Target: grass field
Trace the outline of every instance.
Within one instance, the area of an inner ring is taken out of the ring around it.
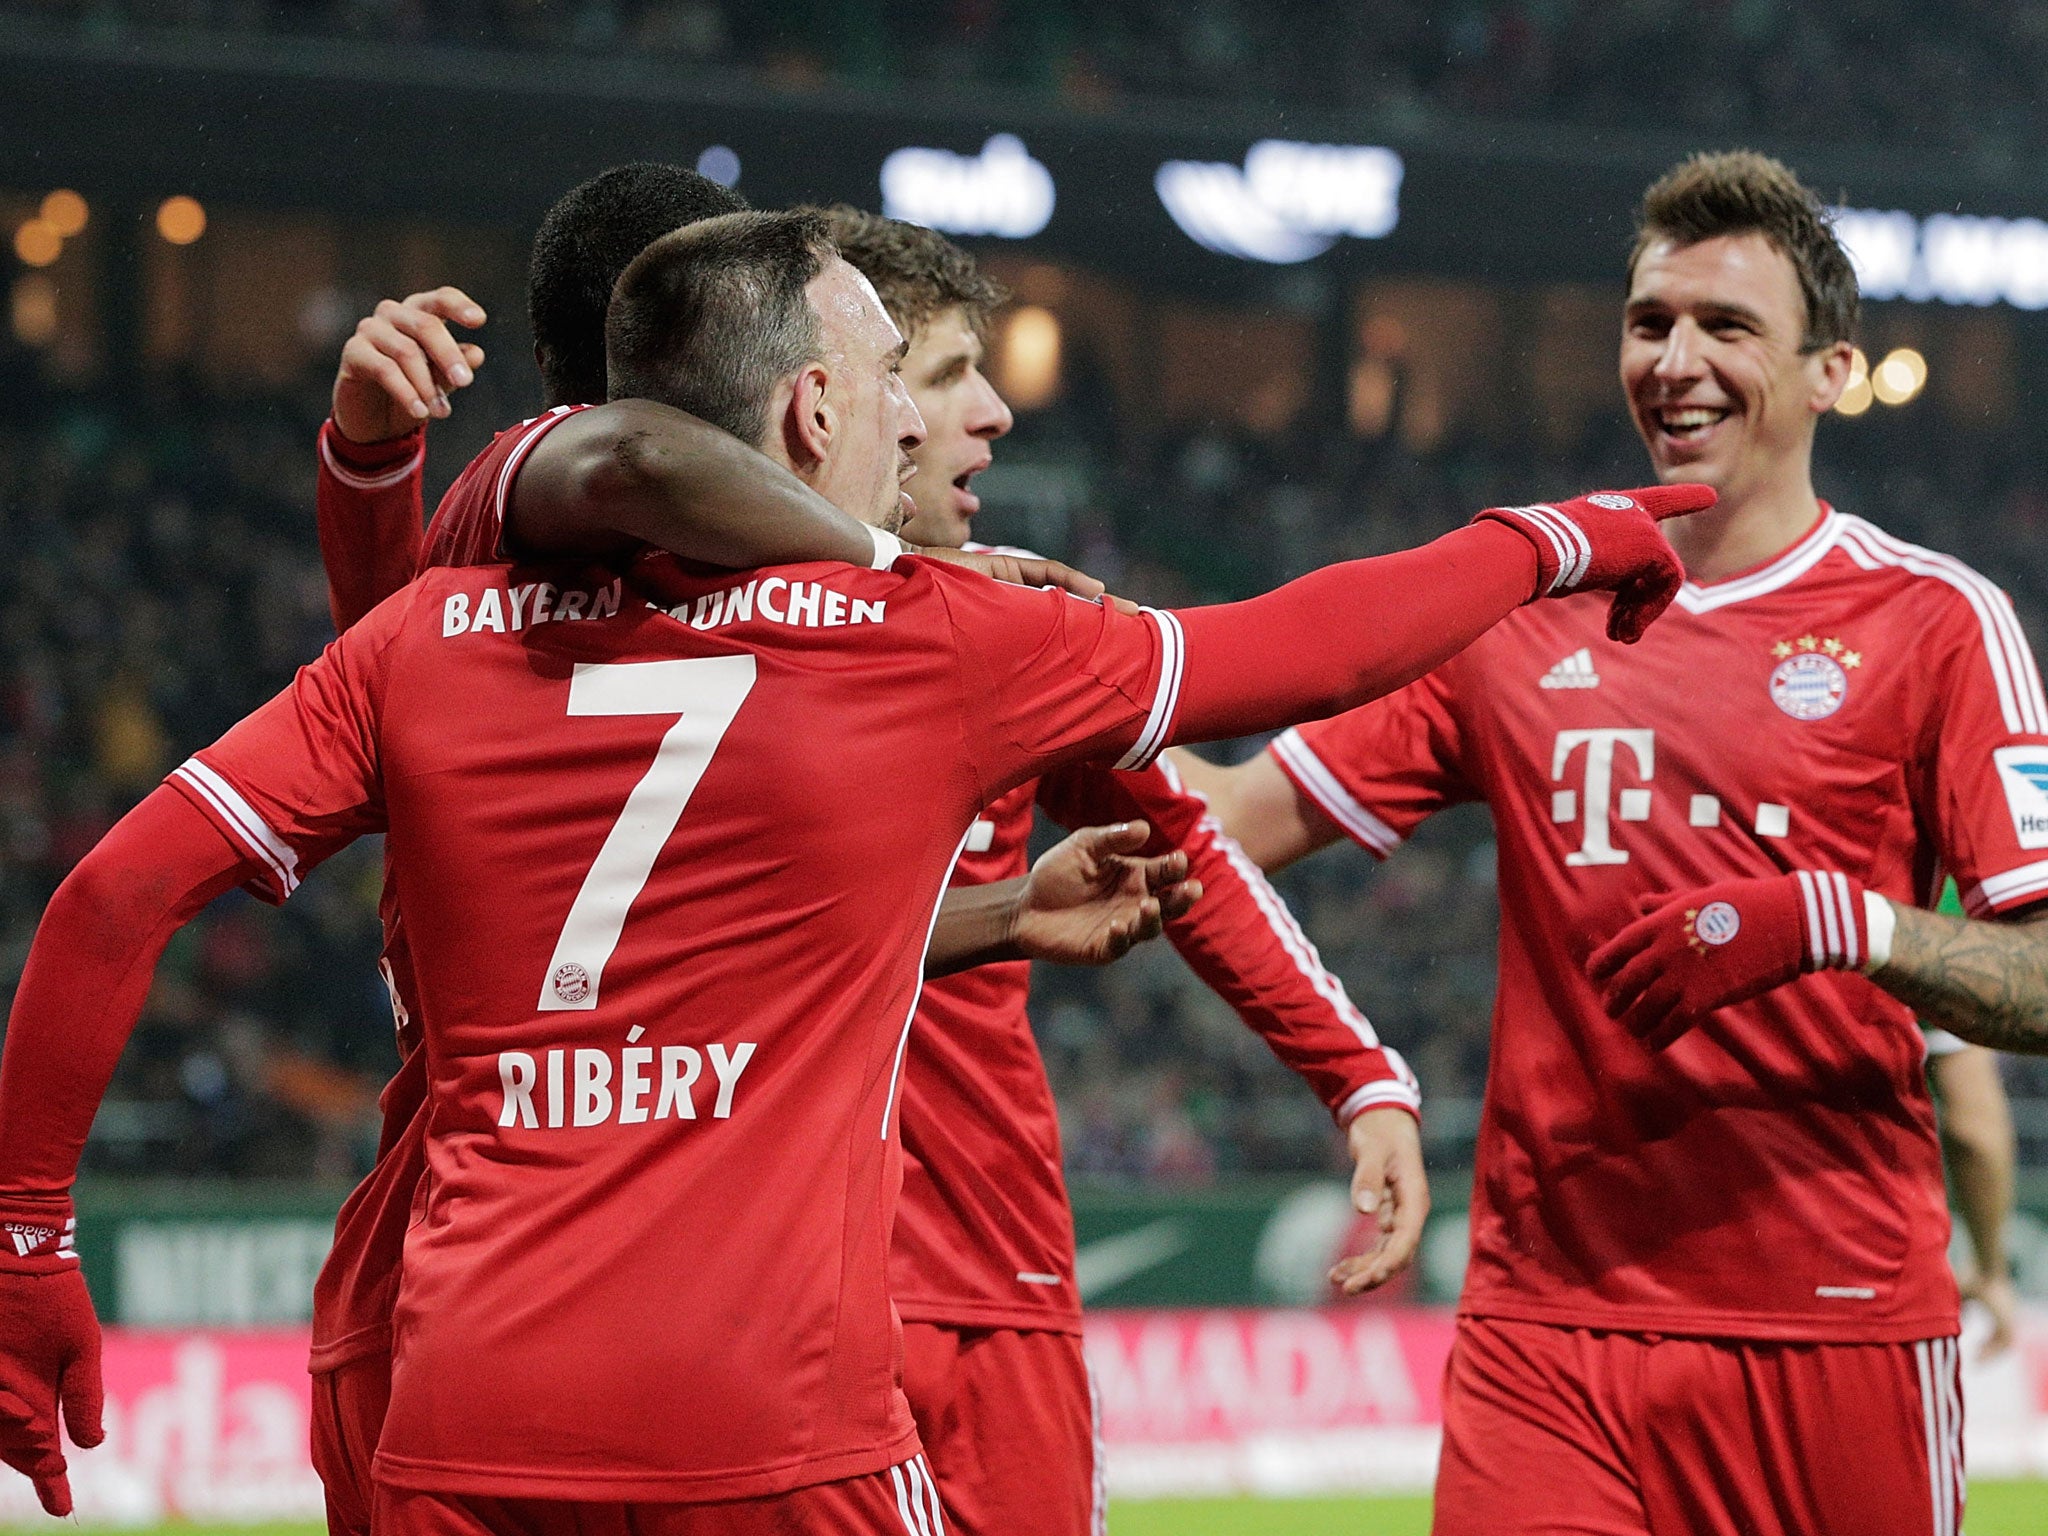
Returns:
[[[1112,1536],[1428,1536],[1430,1504],[1426,1497],[1386,1498],[1196,1500],[1117,1503],[1111,1510]],[[2048,1481],[1972,1484],[1966,1524],[1967,1536],[2039,1536],[2048,1531]],[[143,1532],[127,1531],[123,1536],[324,1536],[322,1526],[278,1525],[218,1527],[166,1525]],[[69,1526],[72,1536],[82,1536],[86,1528]],[[16,1530],[50,1530],[48,1524]]]

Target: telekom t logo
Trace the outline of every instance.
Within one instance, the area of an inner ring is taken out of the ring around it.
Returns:
[[[1571,758],[1580,746],[1586,746],[1583,793],[1567,788],[1552,791],[1552,821],[1563,824],[1583,817],[1584,833],[1580,849],[1565,856],[1568,866],[1620,864],[1628,862],[1629,852],[1615,847],[1610,839],[1611,811],[1625,821],[1647,821],[1650,807],[1650,790],[1638,787],[1621,791],[1616,805],[1613,790],[1613,770],[1617,747],[1625,747],[1633,754],[1637,778],[1645,784],[1654,776],[1654,731],[1648,728],[1567,730],[1556,736],[1552,770],[1553,781],[1562,781]]]

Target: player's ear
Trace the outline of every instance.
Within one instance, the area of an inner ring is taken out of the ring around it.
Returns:
[[[1809,408],[1816,417],[1832,409],[1843,393],[1849,380],[1853,347],[1844,339],[1818,349],[1806,356],[1807,371],[1810,382]]]
[[[837,425],[837,411],[828,398],[828,375],[823,363],[812,362],[805,365],[794,377],[787,420],[792,463],[822,463],[828,456]]]

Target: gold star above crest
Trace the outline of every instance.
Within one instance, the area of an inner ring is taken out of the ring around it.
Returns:
[[[1861,653],[1851,650],[1842,652],[1841,663],[1844,668],[1851,669],[1860,667],[1862,660]]]
[[[1793,651],[1793,647],[1789,642],[1781,641],[1772,646],[1772,654],[1776,657],[1782,659],[1789,657]]]
[[[1821,648],[1831,656],[1839,656],[1844,648],[1841,641],[1834,637],[1829,637],[1822,641]]]
[[[1799,638],[1797,642],[1798,647],[1804,651],[1815,651],[1819,645],[1819,640],[1814,636],[1809,634]]]

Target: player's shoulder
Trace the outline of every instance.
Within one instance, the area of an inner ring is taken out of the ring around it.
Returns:
[[[1899,537],[1861,516],[1833,509],[1831,518],[1830,567],[1837,579],[1846,579],[1884,589],[1888,594],[1911,600],[1916,612],[1945,614],[1977,625],[1985,617],[1987,606],[2009,612],[2009,603],[1998,584],[1956,556]]]

